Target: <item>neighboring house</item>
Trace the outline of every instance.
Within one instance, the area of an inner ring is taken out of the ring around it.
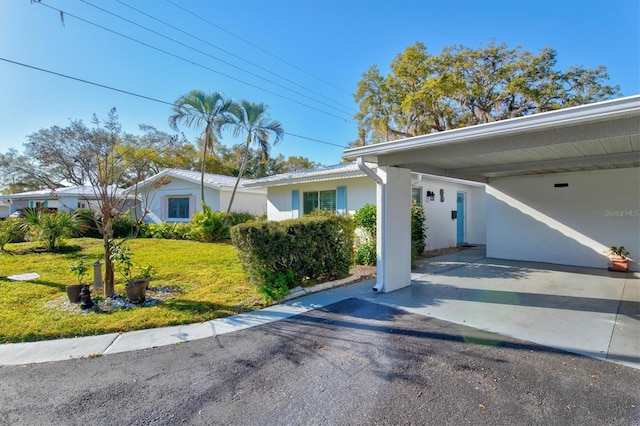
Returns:
[[[202,211],[201,194],[201,172],[178,169],[165,169],[159,173],[131,187],[126,191],[133,193],[137,192],[143,209],[147,209],[146,219],[150,222],[158,223],[163,222],[188,222],[197,211]],[[204,179],[206,204],[214,211],[226,211],[236,181],[236,177],[211,174],[205,174]],[[260,216],[266,214],[266,189],[250,189],[243,186],[245,179],[241,179],[237,190],[231,212],[245,212]]]
[[[0,199],[0,219],[3,219],[8,217],[10,213],[10,204],[2,199]]]
[[[22,209],[29,208],[43,208],[58,211],[70,212],[80,208],[86,208],[95,210],[99,210],[96,203],[99,197],[92,186],[84,185],[86,186],[78,186],[64,187],[53,189],[39,190],[13,194],[8,194],[0,196],[1,198],[9,203],[9,214]],[[123,190],[119,189],[113,194],[119,197],[124,196]],[[125,204],[125,209],[134,205],[132,201]]]
[[[486,215],[486,244],[488,257],[591,267],[606,269],[608,262],[607,248],[623,245],[630,253],[629,269],[640,272],[640,99],[640,95],[628,97],[384,143],[345,150],[345,157],[354,159],[367,171],[366,164],[374,163],[378,168],[370,173],[378,188],[378,211],[383,211],[378,231],[378,271],[376,289],[388,292],[411,284],[409,245],[405,242],[410,238],[406,189],[410,186],[413,173],[420,172],[486,183],[487,202]]]
[[[271,176],[247,181],[245,188],[267,188],[267,220],[280,220],[300,217],[316,209],[334,211],[340,214],[353,214],[365,204],[376,204],[376,183],[361,170],[356,163],[344,163],[338,165]],[[424,206],[427,220],[427,249],[444,248],[466,243],[485,244],[485,217],[484,184],[422,174],[412,174],[411,189],[407,189],[407,194],[411,194],[411,198]]]

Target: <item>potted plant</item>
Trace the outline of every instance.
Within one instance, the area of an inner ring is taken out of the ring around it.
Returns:
[[[609,250],[609,254],[611,265],[611,270],[618,271],[628,271],[628,258],[629,252],[622,246],[619,247],[613,246]]]
[[[69,266],[70,271],[75,273],[77,278],[78,283],[73,285],[67,285],[66,290],[69,301],[73,303],[80,303],[80,293],[84,285],[83,281],[84,277],[88,275],[89,266],[86,262],[84,258],[78,258],[78,260],[74,263]]]
[[[132,303],[137,304],[144,302],[146,297],[146,283],[144,279],[135,278],[133,272],[133,263],[131,259],[132,254],[130,248],[124,245],[124,241],[119,243],[112,243],[111,258],[117,265],[125,280],[125,290],[127,294],[127,297]]]
[[[155,267],[150,264],[148,264],[144,266],[138,266],[137,269],[137,278],[145,281],[145,284],[148,289],[149,286],[149,282],[150,284],[151,277],[156,271]]]

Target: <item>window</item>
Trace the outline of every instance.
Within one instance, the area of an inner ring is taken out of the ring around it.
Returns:
[[[317,209],[335,212],[336,210],[336,190],[328,190],[324,191],[303,192],[303,214],[308,214]]]
[[[181,197],[179,198],[168,198],[167,201],[168,206],[167,217],[170,219],[189,219],[189,197]]]
[[[420,187],[416,187],[418,188],[412,188],[412,200],[416,202],[418,204],[422,204],[422,188]]]

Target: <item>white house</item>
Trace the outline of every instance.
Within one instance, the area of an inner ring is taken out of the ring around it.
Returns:
[[[1,197],[0,199],[0,219],[3,219],[9,216],[10,212],[10,204],[2,199]]]
[[[639,271],[640,247],[640,95],[627,97],[438,133],[345,150],[345,157],[356,159],[361,168],[376,182],[379,215],[378,230],[378,290],[387,292],[410,285],[409,222],[397,219],[407,217],[408,191],[414,173],[425,173],[486,183],[487,204],[486,215],[486,243],[488,257],[603,268],[608,264],[607,247],[622,245],[630,251],[630,270]],[[370,163],[378,165],[374,171],[366,165]]]
[[[376,184],[354,163],[345,163],[332,166],[283,174],[247,181],[245,188],[267,188],[267,220],[280,220],[300,217],[316,209],[335,211],[342,214],[347,213],[352,215],[366,204],[376,204]],[[485,195],[484,184],[475,182],[467,182],[457,179],[414,173],[411,177],[410,188],[403,189],[407,196],[424,205],[427,221],[427,249],[443,248],[465,243],[485,244]]]
[[[178,169],[165,169],[159,173],[139,183],[128,189],[129,193],[137,191],[143,208],[148,209],[147,218],[151,221],[156,223],[165,222],[188,222],[195,212],[202,210],[201,195],[201,172]],[[236,181],[236,177],[211,174],[205,174],[204,179],[206,204],[214,211],[226,210]],[[243,184],[246,180],[241,178],[232,207],[232,212],[244,212],[259,216],[266,214],[266,190],[246,188]]]
[[[9,214],[21,209],[30,208],[43,208],[60,211],[70,212],[80,208],[96,208],[95,203],[100,197],[94,190],[92,186],[87,185],[83,186],[75,186],[52,189],[39,190],[13,194],[2,195],[0,198],[9,204]],[[118,197],[124,196],[124,192],[120,189],[113,193]]]

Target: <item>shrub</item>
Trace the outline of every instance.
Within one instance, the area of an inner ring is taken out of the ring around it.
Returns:
[[[157,224],[144,224],[141,229],[138,237],[147,238],[167,239],[178,240],[188,240],[192,232],[191,224],[185,223],[172,223],[165,222]]]
[[[412,201],[411,216],[411,230],[412,252],[415,250],[416,256],[423,253],[425,249],[426,229],[426,216],[424,208],[422,205]]]
[[[76,212],[71,213],[65,212],[55,212],[51,213],[40,210],[30,209],[26,209],[24,221],[22,226],[29,229],[29,232],[33,233],[37,239],[45,243],[47,250],[54,251],[62,244],[64,238],[72,237],[80,234],[82,230],[83,222],[82,216]]]
[[[357,232],[356,245],[354,255],[354,262],[357,264],[372,265],[376,265],[377,261],[376,243],[377,227],[377,210],[375,205],[367,204],[355,212],[354,216],[354,220],[359,228],[359,232]]]
[[[357,211],[354,215],[354,219],[361,231],[358,238],[354,255],[354,261],[359,264],[375,265],[377,260],[376,247],[376,232],[377,224],[376,220],[377,211],[376,206],[368,204]],[[424,207],[412,200],[411,213],[411,260],[413,265],[417,256],[423,252],[425,248],[426,230],[426,218]]]
[[[19,218],[8,218],[5,220],[0,222],[0,251],[4,251],[4,246],[9,243],[13,243],[24,242],[26,234],[26,229],[22,226],[23,220]]]
[[[353,222],[350,218],[333,215],[317,215],[278,222],[255,222],[236,225],[231,230],[231,238],[238,251],[241,262],[251,282],[256,285],[266,299],[273,298],[277,295],[279,299],[286,283],[287,289],[321,279],[335,279],[347,276],[351,262],[351,252],[353,244]]]
[[[113,234],[113,238],[124,238],[134,236],[137,230],[137,224],[129,212],[117,216],[112,224]]]
[[[191,232],[188,238],[195,240],[205,242],[214,242],[229,239],[229,226],[227,223],[227,219],[231,220],[225,212],[215,212],[210,209],[206,208],[201,212],[196,212],[191,219]]]

